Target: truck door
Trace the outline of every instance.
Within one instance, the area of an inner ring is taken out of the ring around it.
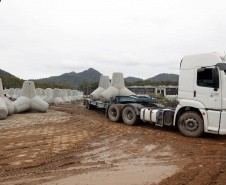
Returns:
[[[198,101],[205,105],[205,108],[208,109],[220,110],[222,105],[221,104],[221,89],[219,81],[219,72],[217,68],[213,67],[204,67],[206,68],[197,67],[195,70],[194,92],[194,100]]]

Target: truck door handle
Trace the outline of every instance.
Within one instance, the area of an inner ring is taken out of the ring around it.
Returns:
[[[194,91],[194,97],[196,97],[196,91]]]

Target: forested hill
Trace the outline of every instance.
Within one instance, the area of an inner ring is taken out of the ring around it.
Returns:
[[[180,81],[179,80],[179,75],[175,74],[162,73],[160,74],[159,74],[151,78],[146,79],[153,82],[167,81],[176,82]]]
[[[0,69],[0,76],[14,77],[15,77],[15,76],[5,71]]]
[[[92,68],[89,68],[89,69],[79,73],[74,72],[66,73],[63,74],[59,76],[55,76],[47,78],[37,79],[32,81],[42,82],[46,82],[56,84],[56,83],[67,84],[73,87],[77,87],[78,85],[83,83],[86,81],[93,83],[95,82],[99,82],[99,81],[101,74],[101,73]]]
[[[92,68],[89,68],[89,69],[79,73],[73,72],[65,73],[59,76],[55,76],[47,78],[37,79],[31,81],[38,82],[39,82],[44,86],[52,84],[51,87],[52,87],[58,84],[64,84],[74,88],[78,88],[80,84],[82,84],[85,82],[89,82],[98,84],[100,77],[102,74],[98,71]],[[140,85],[178,85],[179,75],[175,74],[171,74],[163,73],[150,78],[144,80],[140,78],[134,77],[129,77],[125,78],[125,82],[127,86]],[[5,77],[9,77],[10,79],[11,80],[4,78],[4,81],[5,85],[8,84],[7,88],[8,87],[14,87],[21,86],[22,79],[19,83],[19,79],[15,78],[13,75],[7,72],[0,69],[0,74],[1,78]],[[111,78],[111,76],[108,77]]]

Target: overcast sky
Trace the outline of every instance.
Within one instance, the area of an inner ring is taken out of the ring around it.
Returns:
[[[0,4],[0,69],[7,71],[20,78],[25,79],[35,79],[53,76],[57,76],[72,71],[81,72],[91,67],[97,70],[101,73],[111,77],[113,72],[123,72],[125,77],[132,76],[144,79],[155,76],[160,73],[172,73],[179,74],[179,67],[180,61],[184,55],[211,52],[218,52],[224,54],[226,51],[226,0],[220,0],[104,0],[2,0]]]

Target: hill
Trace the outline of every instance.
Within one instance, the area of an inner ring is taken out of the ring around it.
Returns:
[[[174,82],[178,82],[179,80],[179,75],[175,74],[174,74],[163,73],[159,74],[151,78],[149,78],[146,80],[153,82],[168,81]]]
[[[100,82],[99,81],[101,74],[101,73],[92,68],[89,68],[89,69],[79,73],[74,72],[66,73],[63,74],[59,76],[55,76],[47,78],[37,79],[32,81],[40,82],[44,82],[56,84],[67,84],[73,87],[75,87],[79,85],[80,84],[84,83],[84,81],[88,81],[92,83],[96,82]]]
[[[126,82],[130,82],[143,81],[143,79],[134,77],[128,77],[124,79]]]
[[[92,83],[99,82],[100,77],[102,74],[98,71],[92,68],[89,68],[89,69],[79,73],[73,72],[65,73],[59,76],[55,76],[47,78],[33,80],[33,81],[40,82],[45,82],[55,84],[66,84],[76,88],[81,84],[82,84],[86,81],[87,83],[87,81]],[[133,77],[129,77],[125,78],[125,81],[127,85],[130,84],[130,85],[137,84],[136,82],[141,82],[147,81],[148,84],[149,80],[151,82],[158,82],[165,81],[178,82],[179,78],[179,75],[173,74],[162,73],[146,80],[140,79],[142,78]]]
[[[12,77],[16,77],[15,76],[5,71],[0,69],[0,76]]]

